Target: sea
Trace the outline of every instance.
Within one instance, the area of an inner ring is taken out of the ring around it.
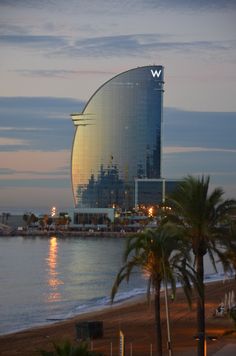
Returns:
[[[118,238],[68,237],[23,237],[19,236],[11,237],[4,237],[0,236],[0,335],[6,334],[67,319],[74,316],[90,311],[100,310],[111,306],[110,293],[117,273],[122,266],[125,238]],[[128,283],[124,281],[121,285],[115,299],[114,304],[121,303],[130,299],[146,293],[147,280],[138,271],[134,271]],[[209,282],[225,278],[221,266],[218,266],[218,274],[214,271],[210,263],[209,259],[205,259],[205,268],[206,272],[205,279]]]

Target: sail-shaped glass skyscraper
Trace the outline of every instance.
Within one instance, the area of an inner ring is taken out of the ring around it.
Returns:
[[[83,208],[98,208],[119,207],[123,209],[127,209],[134,206],[134,199],[135,179],[156,178],[161,178],[161,149],[164,71],[163,66],[152,66],[138,67],[117,75],[101,86],[90,98],[81,114],[72,114],[72,118],[76,127],[72,153],[72,183],[75,206]]]

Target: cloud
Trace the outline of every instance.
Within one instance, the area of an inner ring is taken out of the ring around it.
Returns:
[[[213,176],[217,176],[231,178],[232,176],[235,182],[236,172],[236,171],[226,171],[222,172],[218,171],[220,172],[214,171],[210,172],[209,170],[208,175]],[[195,175],[199,175],[198,176],[202,175],[202,172],[195,172]]]
[[[10,175],[15,173],[16,171],[13,169],[8,168],[0,167],[0,175]]]
[[[23,70],[17,70],[11,71],[21,74],[22,76],[39,77],[44,77],[63,78],[71,76],[90,75],[101,75],[108,74],[115,75],[116,73],[111,71],[93,70],[66,70],[62,69],[58,70],[51,69],[45,70],[46,69],[38,70],[30,70],[27,69]]]
[[[3,187],[53,187],[70,187],[70,150],[63,150],[55,152],[47,151],[48,152],[36,151],[28,151],[23,150],[16,152],[0,152],[0,161],[2,166],[0,169],[0,186]]]
[[[16,131],[23,131],[21,130],[30,132],[39,131],[45,131],[49,129],[45,128],[40,128],[24,127],[23,129],[18,127],[7,127],[3,126],[1,127],[0,125],[0,132],[2,131],[6,132],[7,131],[11,132]]]
[[[35,98],[27,97],[8,97],[10,98],[0,97],[0,139],[4,140],[1,146],[1,151],[18,151],[22,149],[23,143],[25,150],[55,151],[65,149],[71,149],[75,129],[70,117],[70,112],[80,112],[84,106],[84,102],[78,100],[67,98],[61,98],[39,97]]]
[[[236,146],[235,141],[234,132],[236,132],[236,112],[203,112],[182,110],[173,108],[164,108],[163,131],[163,138],[164,146],[196,147],[205,147],[214,149],[216,147],[222,149],[235,149]]]
[[[57,36],[43,35],[0,35],[0,44],[10,45],[23,47],[21,46],[23,46],[35,48],[35,47],[40,48],[45,48],[49,49],[57,47],[57,48],[63,46],[67,45],[68,42],[67,42],[66,38],[61,37]]]
[[[145,56],[156,53],[158,51],[181,51],[190,52],[202,50],[207,51],[215,51],[219,50],[228,51],[235,48],[236,42],[234,41],[178,41],[164,40],[163,36],[151,33],[153,34],[133,34],[127,35],[107,36],[90,38],[77,40],[73,44],[66,46],[61,50],[54,52],[57,54],[64,54],[76,56],[96,56],[100,57],[104,56],[109,57],[118,56],[137,56],[141,55]]]
[[[233,172],[235,171],[236,152],[236,148],[234,149],[211,148],[205,147],[172,147],[163,154],[163,174],[167,177],[182,177],[188,174],[202,175],[201,174],[209,175],[216,180],[218,185],[224,185],[230,183],[235,182],[236,176]]]
[[[231,8],[231,9],[236,7],[235,0],[181,0],[157,0],[159,1],[153,0],[142,0],[143,4],[149,7],[162,8],[170,8],[179,9],[177,8],[188,10],[198,10],[196,11],[209,10],[218,9]]]
[[[0,109],[2,113],[6,111],[10,112],[17,112],[21,111],[27,112],[27,111],[31,112],[35,112],[35,114],[45,112],[55,112],[60,113],[71,112],[67,110],[74,107],[81,108],[82,105],[84,105],[84,102],[80,100],[72,98],[58,97],[0,97]],[[19,121],[16,117],[15,122]],[[2,120],[1,123],[2,125]]]
[[[0,146],[14,146],[29,145],[29,142],[26,140],[19,139],[15,138],[4,137],[0,137]]]
[[[65,198],[65,190],[71,197],[70,177],[70,156],[74,132],[74,128],[69,114],[74,111],[81,111],[85,105],[83,101],[67,98],[18,97],[0,98],[0,139],[10,140],[11,144],[16,143],[31,143],[25,146],[21,145],[16,146],[12,145],[6,146],[6,152],[1,145],[0,156],[1,167],[0,176],[1,198],[3,190],[5,198],[1,204],[7,205],[11,200],[13,205],[18,204],[16,196],[22,197],[21,190],[28,192],[35,191],[43,193],[45,204],[54,199],[55,204]],[[226,172],[233,172],[234,167],[236,147],[235,143],[236,121],[236,112],[205,112],[189,111],[172,108],[164,108],[164,130],[163,141],[164,145],[163,166],[164,175],[171,178],[184,176],[189,173],[200,172],[209,173],[214,177],[218,177],[217,185],[231,184],[236,177],[232,174]],[[8,200],[5,192],[16,194],[15,198]],[[26,204],[31,207],[31,195],[27,193]],[[50,190],[54,191],[61,191],[57,198]],[[219,175],[221,171],[227,173]],[[43,200],[40,195],[39,200]],[[39,205],[38,200],[35,205]]]
[[[200,10],[205,9],[209,9],[235,8],[235,0],[177,0],[131,0],[120,0],[117,6],[117,0],[99,0],[99,6],[97,6],[97,3],[92,0],[69,0],[65,2],[61,0],[21,0],[20,2],[15,0],[1,0],[1,6],[14,7],[20,7],[41,9],[46,7],[50,9],[50,12],[53,9],[57,10],[59,8],[71,8],[71,11],[80,8],[82,13],[86,11],[95,12],[103,12],[105,8],[108,13],[113,12],[120,13],[127,9],[135,11],[140,11],[144,8],[170,8],[191,9]]]
[[[38,171],[39,174],[44,173],[55,171],[61,171],[62,167],[68,167],[70,164],[70,150],[46,151],[35,150],[35,151],[21,150],[17,152],[6,152],[0,151],[0,158],[1,166],[5,169],[3,170],[9,169],[15,172],[33,172],[35,175]]]
[[[81,112],[85,105],[84,101],[67,98],[35,97],[0,97],[0,138],[16,140],[21,141],[11,141],[11,145],[1,145],[1,151],[18,151],[24,149],[29,151],[36,150],[44,151],[71,150],[75,129],[70,117],[70,113],[75,112]],[[174,146],[177,147],[201,147],[215,149],[215,147],[222,149],[235,149],[236,116],[236,112],[205,112],[189,111],[172,108],[164,108],[163,129],[163,141],[164,147]]]
[[[34,177],[34,179],[36,175],[37,177],[42,176],[47,177],[54,176],[63,176],[68,178],[69,176],[70,171],[70,167],[67,167],[67,169],[57,169],[45,172],[36,170],[35,171],[31,170],[18,170],[7,168],[2,167],[1,169],[0,167],[0,175],[14,175],[14,179],[15,179],[17,175],[19,177],[23,175],[27,177],[26,178]]]
[[[35,187],[43,187],[62,188],[66,188],[70,187],[70,182],[68,178],[57,178],[53,177],[49,178],[44,178],[40,177],[39,179],[26,178],[22,179],[2,179],[0,180],[1,184],[1,187],[28,187],[26,188]]]
[[[41,213],[50,212],[52,206],[56,206],[60,212],[65,209],[63,208],[73,207],[73,204],[71,187],[65,187],[63,188],[52,185],[48,186],[40,187],[23,187],[25,186],[15,187],[11,186],[9,187],[5,186],[2,190],[0,187],[1,193],[1,211],[16,211],[21,214],[24,208],[27,211],[36,211]]]
[[[153,33],[146,34],[135,34],[93,37],[81,39],[74,39],[66,37],[54,36],[32,35],[0,35],[0,44],[4,45],[24,47],[44,50],[50,55],[82,56],[89,57],[93,56],[100,57],[129,56],[146,56],[154,54],[158,51],[166,52],[167,51],[189,52],[202,51],[229,51],[236,48],[236,41],[231,40],[227,41],[205,41],[207,40],[185,41],[171,40],[172,35],[162,35]],[[62,76],[75,73],[72,71],[48,70],[49,76]],[[43,71],[35,70],[37,76],[42,75]],[[31,73],[26,70],[23,74]],[[48,72],[45,70],[44,75]]]
[[[219,152],[232,153],[236,153],[236,149],[230,149],[218,148],[200,147],[194,147],[188,146],[190,147],[184,146],[167,146],[163,148],[163,153],[166,154],[179,154],[184,153],[203,152]]]
[[[13,35],[17,34],[24,35],[30,32],[25,28],[25,26],[20,25],[12,24],[5,22],[7,23],[1,23],[0,26],[0,35]]]

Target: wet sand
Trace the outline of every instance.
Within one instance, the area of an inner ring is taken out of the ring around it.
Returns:
[[[95,339],[90,345],[94,350],[103,352],[107,356],[111,356],[111,345],[113,356],[119,355],[119,330],[121,329],[125,335],[126,347],[126,355],[131,355],[131,347],[133,356],[149,356],[151,347],[155,353],[155,334],[154,311],[153,303],[148,305],[145,298],[138,298],[119,305],[114,305],[104,310],[85,314],[75,317],[69,320],[12,334],[0,336],[0,355],[3,356],[19,355],[24,356],[30,356],[39,355],[38,349],[53,350],[52,342],[59,342],[68,339],[77,344],[76,335],[75,323],[81,321],[103,321],[103,325],[104,335],[102,339]],[[217,341],[207,341],[208,355],[212,355],[229,343],[235,345],[235,355],[236,353],[236,333],[230,332],[235,328],[232,322],[227,316],[221,317],[216,317],[213,315],[216,308],[224,298],[225,293],[232,290],[236,293],[236,280],[227,280],[224,282],[219,282],[209,283],[206,287],[206,331],[208,336],[217,336]],[[194,298],[191,311],[181,289],[178,289],[175,301],[170,302],[170,311],[173,355],[197,355],[196,351],[197,341],[193,339],[196,334],[196,307]],[[164,356],[168,354],[166,348],[166,322],[164,300],[162,295],[162,323]]]

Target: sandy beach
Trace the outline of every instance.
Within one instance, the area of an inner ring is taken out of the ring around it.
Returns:
[[[39,355],[38,349],[52,350],[52,342],[59,342],[63,340],[68,339],[76,343],[76,334],[75,323],[79,321],[96,320],[103,321],[104,335],[102,339],[95,339],[92,343],[91,347],[95,350],[104,352],[107,356],[111,355],[111,343],[112,347],[113,355],[119,355],[119,330],[121,329],[125,335],[126,345],[126,355],[130,355],[132,350],[132,355],[137,356],[141,356],[150,355],[151,346],[155,352],[155,342],[154,313],[153,304],[147,305],[146,298],[142,297],[137,299],[128,301],[121,305],[114,305],[104,310],[81,315],[69,320],[12,334],[4,335],[0,337],[0,355],[5,356],[15,355],[28,356]],[[207,341],[208,356],[214,354],[228,344],[235,346],[235,355],[236,353],[236,333],[230,333],[233,329],[233,323],[227,316],[219,317],[214,317],[214,311],[218,305],[224,298],[225,293],[233,290],[236,294],[236,280],[228,280],[224,281],[209,283],[206,288],[206,327],[207,335],[217,337],[217,341]],[[175,301],[170,302],[171,328],[172,336],[172,344],[174,355],[196,355],[196,340],[193,339],[196,334],[196,319],[195,300],[193,300],[193,305],[190,311],[181,289],[178,289]],[[166,344],[166,324],[164,303],[164,299],[162,295],[162,307],[163,343],[165,351],[165,355],[167,355]]]

